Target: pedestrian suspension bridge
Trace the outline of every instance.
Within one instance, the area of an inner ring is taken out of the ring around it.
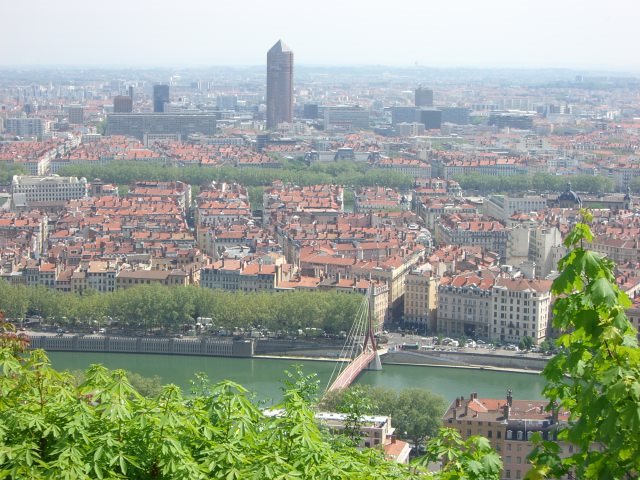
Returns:
[[[325,392],[327,393],[349,387],[364,369],[382,370],[382,365],[378,351],[372,323],[372,296],[367,294],[359,307],[356,318],[346,339],[327,385]]]

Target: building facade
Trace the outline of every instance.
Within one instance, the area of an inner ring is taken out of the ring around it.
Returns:
[[[437,331],[451,337],[459,337],[463,336],[478,339],[490,339],[489,329],[492,298],[492,289],[495,279],[495,273],[487,269],[474,272],[463,273],[452,278],[443,278],[439,286],[438,292]]]
[[[113,113],[131,113],[133,110],[133,99],[129,96],[124,96],[120,95],[114,97],[113,102]]]
[[[177,134],[184,138],[191,134],[215,135],[216,129],[216,116],[212,114],[200,113],[174,113],[170,114],[148,113],[121,113],[108,115],[107,120],[106,135],[110,136],[117,135],[131,136],[143,141],[146,135],[151,134]]]
[[[280,40],[267,52],[267,85],[266,100],[267,130],[276,129],[279,123],[292,123],[293,117],[293,51]]]
[[[518,480],[523,479],[532,466],[527,459],[535,446],[532,440],[533,433],[539,433],[545,441],[557,441],[558,427],[568,421],[569,413],[562,409],[547,410],[547,402],[538,400],[515,400],[510,389],[504,399],[486,398],[479,398],[477,393],[473,392],[467,397],[458,397],[452,402],[442,418],[443,426],[457,430],[465,440],[474,435],[480,435],[488,439],[493,449],[502,457],[503,465],[501,479]],[[562,442],[558,442],[562,455],[569,455],[573,453],[572,445]]]
[[[324,108],[324,128],[328,131],[343,131],[348,132],[352,131],[368,129],[369,127],[370,116],[369,111],[358,106],[332,106]]]
[[[154,113],[161,113],[165,111],[165,104],[170,102],[170,90],[169,85],[153,85],[153,101]]]
[[[420,86],[415,90],[414,103],[416,107],[433,107],[433,90]]]
[[[424,268],[424,266],[419,266],[413,270],[407,275],[405,280],[406,284],[404,300],[404,323],[413,325],[419,327],[421,332],[437,332],[437,320],[438,288],[439,278],[433,275],[431,268]]]
[[[5,132],[20,136],[35,136],[39,138],[46,132],[45,123],[42,118],[7,118],[5,121]]]
[[[48,203],[66,201],[86,197],[88,194],[88,186],[86,178],[50,176],[19,176],[17,175],[13,177],[11,187],[12,199],[14,203],[22,202],[27,204],[40,203]]]
[[[551,280],[531,280],[523,278],[514,278],[498,277],[492,288],[492,302],[490,338],[495,341],[517,343],[525,337],[531,337],[536,345],[546,339],[550,326],[551,296]]]

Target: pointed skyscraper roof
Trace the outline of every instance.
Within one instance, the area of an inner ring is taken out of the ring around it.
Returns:
[[[288,52],[292,52],[292,51],[282,40],[278,40],[271,48],[268,53],[274,52],[275,53]]]

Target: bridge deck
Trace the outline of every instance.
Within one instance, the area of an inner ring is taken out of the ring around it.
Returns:
[[[342,389],[348,387],[358,376],[362,371],[368,367],[371,362],[375,359],[376,353],[375,351],[364,351],[357,357],[350,362],[348,366],[344,369],[326,391],[329,392]]]

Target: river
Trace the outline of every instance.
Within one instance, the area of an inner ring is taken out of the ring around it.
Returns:
[[[316,373],[320,381],[320,388],[324,389],[334,368],[334,362],[306,361],[279,359],[213,357],[199,357],[168,355],[103,353],[48,352],[54,368],[61,370],[83,370],[92,364],[100,363],[109,368],[122,368],[147,376],[158,375],[164,383],[173,383],[188,391],[191,380],[197,372],[205,372],[211,381],[233,380],[253,392],[261,399],[278,401],[281,397],[281,388],[285,370],[291,370],[294,364],[301,364],[305,373]],[[448,401],[459,395],[467,396],[472,392],[477,392],[480,397],[501,398],[506,395],[506,389],[512,389],[515,399],[540,399],[544,382],[540,376],[532,374],[440,367],[384,365],[382,371],[366,371],[358,378],[357,383],[385,386],[396,389],[420,387],[441,395]]]

